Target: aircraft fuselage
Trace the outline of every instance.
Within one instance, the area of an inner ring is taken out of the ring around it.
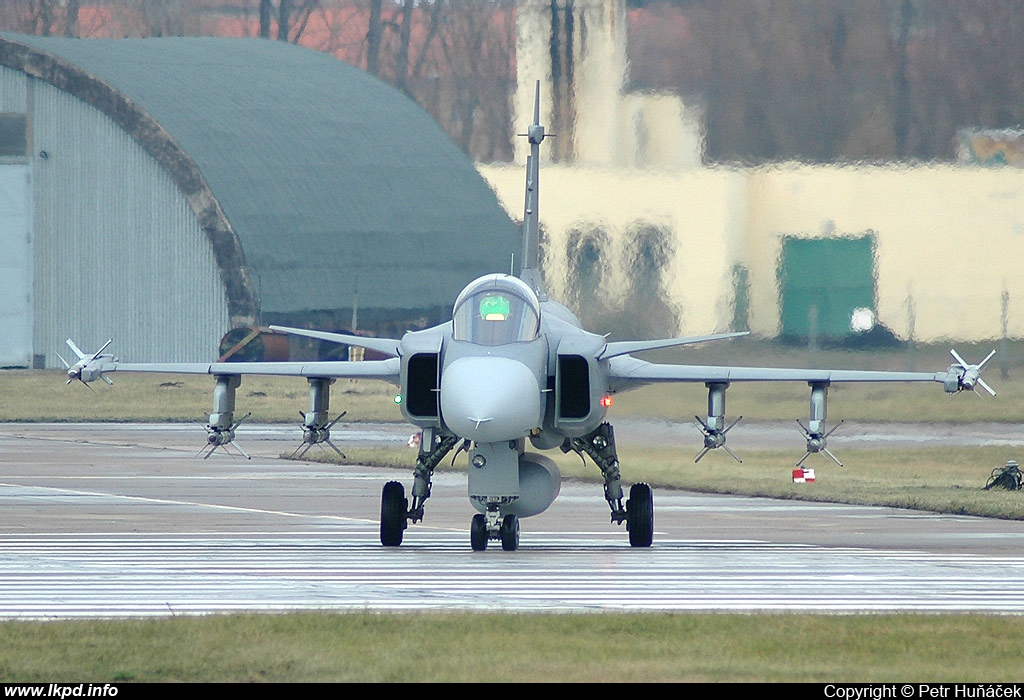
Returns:
[[[401,384],[405,419],[423,429],[430,446],[447,434],[468,442],[470,499],[481,509],[497,504],[502,514],[514,513],[522,517],[544,511],[556,495],[560,476],[553,460],[526,451],[528,443],[540,451],[566,446],[569,439],[593,432],[604,420],[606,409],[601,400],[607,387],[605,363],[597,359],[605,344],[604,337],[582,331],[579,322],[565,307],[551,301],[539,302],[534,291],[517,278],[505,275],[487,275],[469,284],[456,303],[451,323],[408,335],[403,340]]]

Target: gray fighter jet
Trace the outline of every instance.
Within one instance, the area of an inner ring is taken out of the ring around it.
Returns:
[[[830,384],[846,382],[939,382],[949,394],[981,387],[995,395],[979,375],[992,354],[979,364],[969,364],[953,351],[955,363],[936,373],[677,365],[651,363],[632,357],[633,353],[744,335],[736,333],[648,341],[608,342],[604,336],[586,331],[566,307],[546,297],[538,269],[538,200],[539,150],[546,133],[539,120],[539,97],[527,135],[532,150],[527,162],[522,269],[519,275],[489,274],[472,281],[455,300],[452,321],[396,339],[370,338],[283,327],[274,330],[363,347],[385,354],[391,359],[359,362],[125,363],[106,353],[86,354],[69,341],[79,360],[68,368],[68,381],[92,382],[114,372],[142,372],[208,374],[216,379],[205,456],[232,443],[240,421],[235,419],[235,392],[244,374],[282,375],[308,378],[309,410],[304,414],[302,450],[330,442],[329,387],[338,378],[374,378],[399,385],[403,416],[422,431],[409,500],[401,481],[384,484],[381,505],[380,540],[383,546],[400,546],[409,523],[422,521],[435,467],[454,449],[468,451],[468,495],[478,514],[471,520],[470,539],[473,550],[485,550],[490,541],[499,541],[505,551],[519,547],[520,519],[545,512],[560,492],[560,473],[556,463],[539,451],[557,449],[589,456],[600,469],[613,524],[625,524],[631,546],[649,547],[654,537],[654,511],[651,487],[635,482],[625,498],[612,425],[605,421],[610,395],[657,382],[704,382],[708,391],[707,419],[696,417],[705,442],[696,459],[720,447],[736,458],[726,445],[726,434],[739,420],[725,424],[725,391],[734,382],[769,381],[806,382],[810,387],[810,412],[803,462],[810,454],[822,453],[839,463],[827,448],[826,399]]]

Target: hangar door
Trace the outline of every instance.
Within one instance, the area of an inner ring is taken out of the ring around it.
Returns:
[[[788,237],[784,239],[778,273],[781,298],[781,336],[797,338],[839,339],[854,332],[853,320],[863,316],[868,309],[874,317],[876,296],[875,265],[875,235],[870,234],[853,237],[819,238],[815,239]]]

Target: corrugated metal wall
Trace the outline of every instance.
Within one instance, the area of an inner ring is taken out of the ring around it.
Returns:
[[[27,83],[26,76],[20,72],[11,70],[0,66],[0,111],[14,113],[25,113],[27,109]]]
[[[216,358],[219,340],[230,327],[225,293],[214,256],[190,206],[164,170],[104,114],[55,87],[0,66],[0,111],[29,111],[34,188],[35,316],[35,354],[46,354],[46,367],[62,367],[56,353],[65,354],[64,338],[73,337],[83,350],[96,349],[109,338],[115,338],[111,350],[125,361],[208,361]]]
[[[33,332],[31,225],[32,221],[29,166],[23,159],[5,158],[0,161],[0,262],[0,367],[30,367],[34,365],[32,338]]]

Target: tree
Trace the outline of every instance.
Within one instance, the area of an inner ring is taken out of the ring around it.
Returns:
[[[45,36],[63,34],[67,36],[74,36],[74,29],[77,24],[78,0],[63,2],[59,0],[9,0],[0,5],[0,27],[8,31]]]
[[[366,57],[366,71],[372,75],[379,75],[379,63],[383,28],[382,19],[382,10],[383,0],[370,0],[368,24],[366,39],[367,46]]]
[[[994,129],[1018,127],[1024,122],[1024,3],[1020,0],[1005,0],[995,3],[982,0],[935,0],[929,3],[915,2],[915,33],[908,45],[911,82],[911,125],[909,137],[911,155],[921,158],[948,157],[954,152],[956,131],[964,126]]]
[[[649,2],[633,12],[630,39],[632,87],[673,90],[705,106],[706,153],[712,160],[757,162],[791,158],[819,162],[871,159],[953,159],[957,129],[965,127],[1007,128],[1024,122],[1024,0],[786,0],[687,0],[683,2]]]

